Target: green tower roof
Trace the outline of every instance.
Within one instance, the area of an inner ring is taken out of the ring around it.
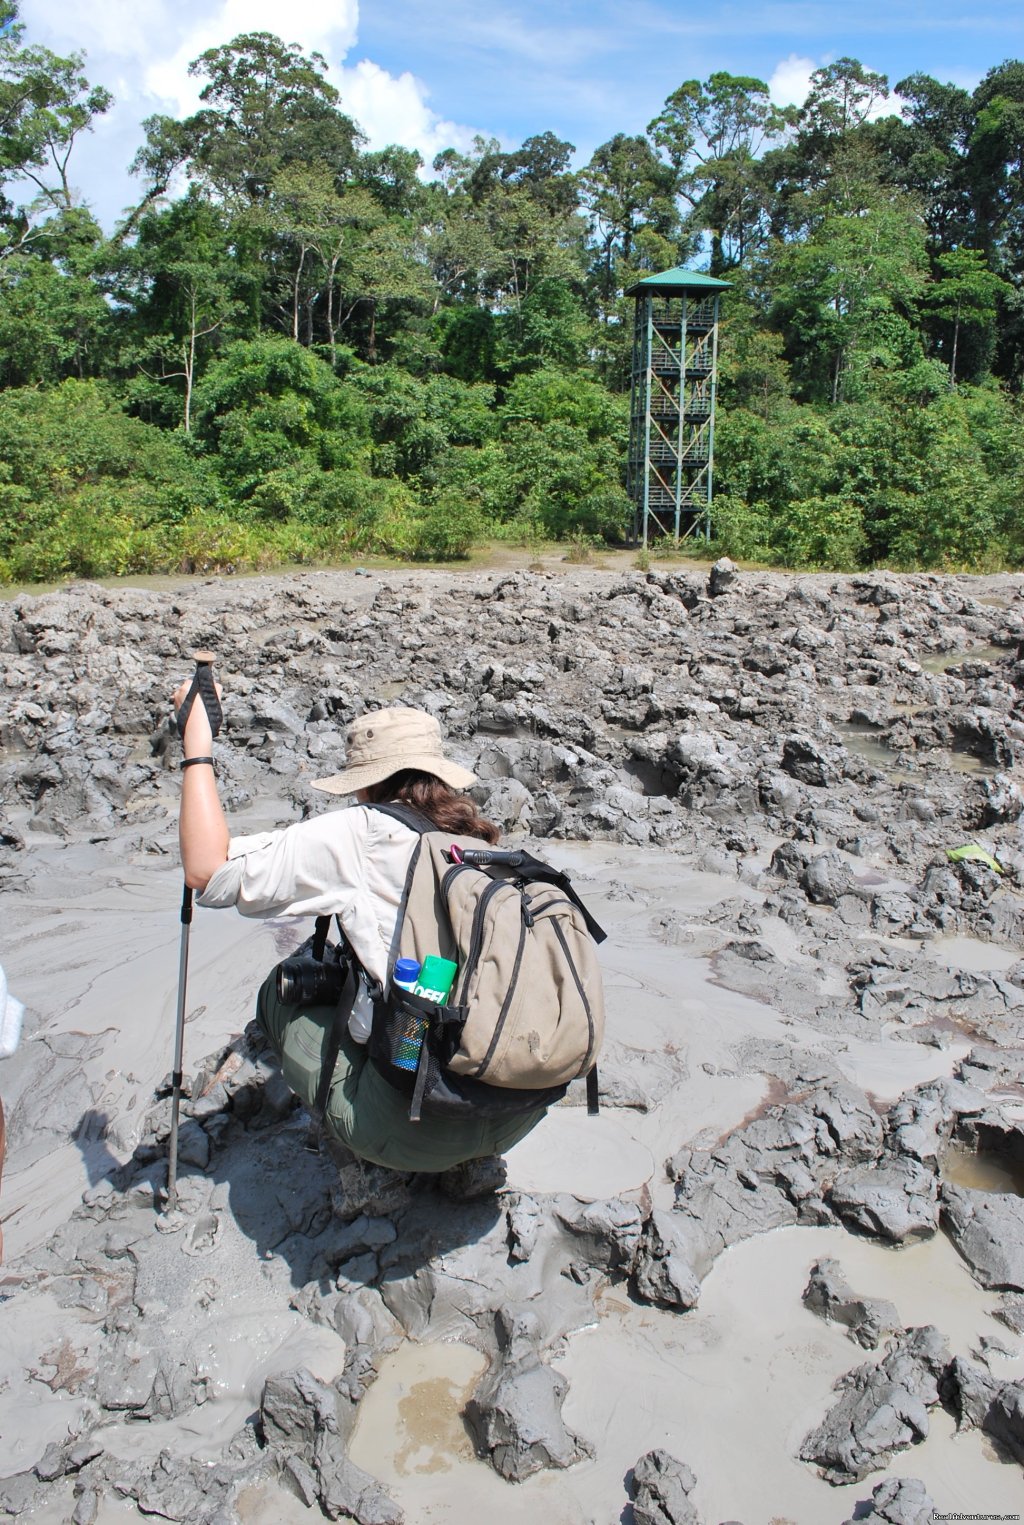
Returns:
[[[681,267],[675,267],[664,272],[646,277],[636,283],[626,290],[626,295],[665,294],[669,295],[689,289],[709,292],[723,290],[731,287],[731,282],[724,281],[701,272],[687,270]]]

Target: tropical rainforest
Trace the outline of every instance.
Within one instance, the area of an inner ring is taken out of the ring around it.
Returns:
[[[679,84],[640,134],[615,132],[578,168],[573,145],[542,129],[513,150],[478,137],[469,153],[446,149],[429,165],[401,145],[372,152],[327,77],[325,60],[263,31],[237,37],[193,61],[202,102],[193,116],[148,118],[134,166],[138,198],[109,233],[75,192],[75,145],[112,103],[79,54],[61,58],[30,40],[11,0],[0,0],[0,581],[271,566],[374,555],[450,560],[483,541],[623,543],[632,522],[624,487],[633,300],[624,294],[638,278],[682,264],[724,279],[711,549],[737,558],[795,567],[981,568],[1024,565],[1022,399],[1024,370],[1024,62],[995,64],[973,92],[916,73],[894,84],[848,57],[817,70],[802,108],[775,106],[763,81],[721,72]]]

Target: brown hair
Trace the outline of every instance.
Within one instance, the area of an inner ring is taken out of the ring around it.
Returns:
[[[429,818],[438,829],[456,834],[477,837],[493,845],[499,841],[500,831],[496,825],[481,815],[472,799],[467,795],[456,792],[436,776],[419,770],[407,769],[395,773],[380,783],[367,787],[364,792],[369,802],[379,804],[395,801],[406,803]]]

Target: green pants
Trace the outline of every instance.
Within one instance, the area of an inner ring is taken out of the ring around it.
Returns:
[[[502,1153],[523,1138],[544,1117],[544,1108],[507,1119],[458,1120],[426,1118],[415,1124],[408,1119],[409,1099],[388,1085],[369,1060],[366,1048],[354,1042],[346,1031],[335,1068],[325,1119],[327,1129],[361,1158],[402,1172],[439,1172],[471,1159]],[[334,1012],[333,1006],[291,1006],[279,1002],[273,971],[261,987],[257,1000],[257,1020],[280,1058],[285,1081],[309,1108],[315,1099]]]

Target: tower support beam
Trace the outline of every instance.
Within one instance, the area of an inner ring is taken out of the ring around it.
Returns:
[[[631,393],[627,490],[633,506],[633,540],[646,548],[653,539],[670,538],[676,542],[695,535],[710,540],[713,485],[714,424],[717,386],[719,295],[729,284],[693,271],[675,270],[643,280],[630,289],[636,300],[631,365]]]

